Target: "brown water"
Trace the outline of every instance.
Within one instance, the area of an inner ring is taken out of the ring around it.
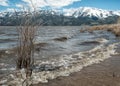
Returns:
[[[36,73],[43,72],[40,74],[45,73],[46,73],[49,71],[48,75],[46,74],[46,76],[40,75],[41,77],[41,82],[48,82],[45,80],[51,78],[49,75],[53,75],[54,78],[58,76],[65,76],[70,74],[70,73],[78,71],[85,66],[87,66],[91,64],[96,63],[109,57],[110,54],[114,54],[114,47],[110,45],[119,42],[119,38],[116,38],[112,33],[105,31],[95,31],[92,33],[87,32],[83,33],[80,32],[81,28],[85,28],[86,27],[76,26],[45,26],[39,28],[36,34],[37,34],[36,39],[36,43],[41,43],[42,45],[43,46],[38,46],[35,48],[40,49],[35,52],[35,58],[34,56],[35,61],[35,65],[34,72]],[[4,49],[5,51],[3,55],[0,55],[0,77],[4,77],[5,75],[13,72],[14,70],[15,72],[15,55],[14,53],[12,54],[7,51],[6,50],[17,46],[17,36],[16,27],[13,27],[7,26],[5,27],[0,27],[0,50],[3,51]],[[62,38],[66,38],[63,40],[57,40],[55,39],[60,39]],[[44,80],[43,78],[45,77],[47,79]],[[52,73],[53,71],[54,73],[54,74]],[[56,73],[59,72],[59,74]],[[101,57],[102,54],[102,59]],[[74,70],[71,69],[73,68]]]

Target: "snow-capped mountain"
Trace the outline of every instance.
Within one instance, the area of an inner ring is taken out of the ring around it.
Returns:
[[[105,18],[109,16],[114,16],[115,15],[120,16],[120,11],[110,11],[96,8],[90,7],[79,7],[81,8],[72,9],[74,8],[70,9],[64,9],[63,11],[65,16],[72,16],[77,17],[81,16],[82,17],[87,17],[85,16],[90,17],[94,17],[92,16],[99,18]]]
[[[117,20],[120,15],[120,11],[119,10],[117,11],[112,11],[106,10],[90,7],[82,7],[78,8],[75,8],[59,10],[40,10],[36,11],[37,14],[36,17],[35,21],[32,22],[41,21],[45,24],[43,25],[80,25],[84,24],[91,25],[106,24],[110,24],[117,23]],[[20,20],[24,19],[25,15],[28,15],[32,17],[34,16],[32,14],[35,12],[24,11],[18,11],[16,12],[0,12],[0,25],[18,25],[20,24]]]
[[[57,10],[41,10],[40,9],[39,14],[43,14],[47,15],[51,14],[54,15],[58,15],[63,14],[65,16],[82,17],[93,17],[102,18],[106,18],[110,16],[116,16],[114,15],[120,16],[120,11],[112,11],[100,9],[91,7],[82,7],[78,8],[73,8],[69,9]],[[16,15],[12,12],[0,12],[0,17],[4,17],[6,15],[10,15],[8,16]],[[19,16],[20,15],[23,15],[25,13],[21,12],[17,12]]]

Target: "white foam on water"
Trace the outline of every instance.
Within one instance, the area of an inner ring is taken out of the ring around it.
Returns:
[[[54,79],[58,77],[59,76],[68,76],[72,73],[80,71],[82,68],[95,63],[101,63],[99,62],[103,61],[108,58],[112,56],[110,55],[114,55],[118,53],[115,52],[116,45],[118,45],[118,43],[114,43],[116,44],[112,44],[106,47],[103,45],[98,46],[91,50],[83,52],[75,53],[76,54],[66,55],[60,56],[59,61],[58,59],[56,60],[57,59],[49,60],[44,62],[40,61],[37,61],[34,63],[38,65],[38,67],[35,68],[39,68],[40,65],[47,64],[49,65],[46,67],[57,67],[57,66],[61,68],[57,69],[50,71],[49,70],[43,71],[33,71],[33,73],[31,77],[27,82],[34,84],[36,84],[40,82],[45,83],[49,82],[48,81],[48,79]],[[23,82],[24,80],[25,82],[25,78],[16,77],[14,74],[14,77],[12,81],[8,82],[10,84],[16,84],[18,86],[22,86]]]
[[[95,40],[101,43],[107,43],[109,41],[107,39],[103,38],[99,38],[95,39]]]
[[[1,63],[0,62],[0,66],[4,66],[4,67],[8,65],[9,64]]]
[[[17,69],[12,67],[10,68],[1,68],[0,70],[3,71],[13,71]]]

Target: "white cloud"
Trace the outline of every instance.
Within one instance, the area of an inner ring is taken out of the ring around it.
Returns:
[[[79,0],[47,0],[47,4],[48,2],[49,6],[54,7],[61,8],[59,7],[67,6],[71,4],[76,1],[81,1]]]
[[[23,8],[23,5],[21,4],[16,4],[16,7],[21,8]]]
[[[16,10],[13,8],[8,8],[4,11],[9,12],[14,12]]]
[[[8,6],[8,0],[0,0],[0,6]]]
[[[49,5],[43,0],[21,0],[27,3],[27,5],[33,8],[33,6],[36,8],[47,6]]]
[[[81,0],[21,0],[27,3],[29,7],[30,6],[31,7],[32,6],[31,1],[32,1],[33,5],[37,8],[42,7],[49,6],[53,8],[59,8],[70,5],[71,4],[74,2],[78,1],[82,1]]]

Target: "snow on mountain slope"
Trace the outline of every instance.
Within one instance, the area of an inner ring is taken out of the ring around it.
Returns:
[[[88,17],[92,17],[93,16],[99,18],[105,18],[109,16],[113,16],[116,15],[120,16],[120,11],[112,11],[104,10],[96,8],[90,7],[79,7],[81,8],[78,8],[74,9],[76,8],[72,9],[74,8],[68,9],[64,9],[63,11],[65,16],[70,16],[79,17],[77,16],[86,17],[87,16]]]
[[[64,14],[62,15],[67,16],[80,17],[78,16],[83,17],[94,17],[101,18],[105,18],[109,16],[114,16],[115,15],[120,16],[120,11],[110,11],[96,8],[90,7],[82,7],[78,8],[74,8],[59,10],[54,9],[52,10],[41,10],[37,11],[40,13],[38,14],[51,15],[57,15]],[[16,14],[13,12],[0,12],[0,17],[3,17],[7,15],[10,17],[10,16],[14,16]],[[20,16],[24,15],[26,13],[21,12],[17,12],[17,15]]]
[[[0,17],[4,17],[6,14],[6,12],[0,12]]]
[[[120,11],[114,11],[113,13],[116,15],[120,16]]]

